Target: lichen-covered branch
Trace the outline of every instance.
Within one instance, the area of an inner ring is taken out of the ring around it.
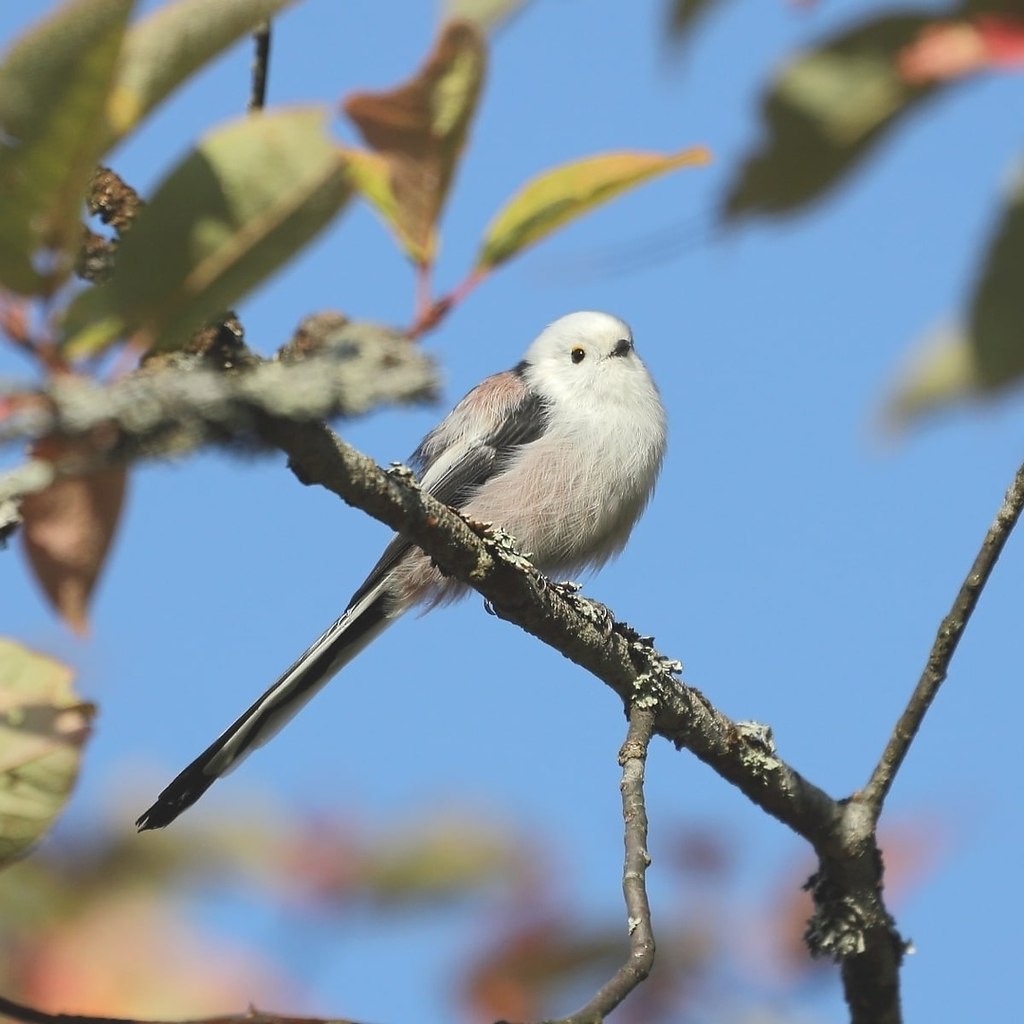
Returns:
[[[432,361],[421,349],[378,325],[348,322],[334,314],[336,322],[312,344],[313,327],[306,323],[279,360],[248,359],[245,372],[226,373],[203,364],[203,356],[193,353],[176,353],[154,357],[140,370],[110,384],[68,374],[53,376],[39,388],[0,382],[0,398],[6,398],[13,409],[0,426],[0,444],[20,444],[48,437],[83,437],[101,428],[110,441],[103,447],[110,461],[178,454],[208,443],[238,443],[255,437],[255,417],[271,415],[297,420],[317,420],[334,416],[354,416],[380,404],[426,401],[436,397],[437,377]],[[0,500],[24,494],[25,469],[0,477]],[[32,470],[30,476],[46,487],[50,480]]]

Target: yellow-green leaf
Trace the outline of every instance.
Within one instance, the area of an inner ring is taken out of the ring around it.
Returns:
[[[979,393],[978,375],[970,345],[964,332],[945,330],[931,335],[922,342],[905,367],[897,376],[883,411],[883,422],[888,430],[902,430],[912,422],[951,406],[975,398]]]
[[[558,166],[533,178],[501,209],[486,230],[476,265],[478,270],[489,270],[543,238],[568,221],[588,212],[618,195],[657,176],[682,167],[704,164],[710,159],[709,151],[702,147],[694,147],[671,155],[622,151],[593,156]]]
[[[219,53],[295,0],[285,0],[179,0],[161,7],[129,29],[124,42],[122,57],[110,100],[108,146],[132,129],[176,88]]]
[[[530,0],[443,0],[442,11],[444,20],[464,19],[473,21],[486,31],[494,29],[520,11]]]
[[[446,24],[426,64],[407,83],[387,92],[354,94],[345,101],[345,109],[368,145],[385,163],[385,167],[356,161],[354,182],[359,189],[369,186],[366,195],[396,233],[408,256],[420,266],[431,263],[436,247],[436,226],[474,113],[485,69],[486,49],[480,30],[471,22],[457,21]],[[381,180],[386,167],[386,181]]]
[[[115,273],[109,281],[80,295],[69,308],[63,326],[62,344],[72,358],[92,354],[129,333],[148,348],[174,348],[185,342],[199,326],[231,305],[289,259],[330,223],[350,195],[343,154],[326,134],[327,112],[319,108],[291,108],[244,118],[214,130],[170,173],[140,214],[119,249]]]
[[[77,697],[71,687],[72,672],[65,665],[31,651],[9,640],[0,639],[0,866],[18,857],[46,832],[64,804],[77,777],[82,746],[88,735],[94,708]]]
[[[366,150],[346,146],[343,150],[347,163],[347,168],[352,186],[373,206],[395,233],[401,246],[413,261],[419,264],[428,263],[428,253],[425,246],[407,232],[406,220],[401,211],[398,198],[392,187],[392,163],[385,156]]]
[[[980,269],[964,330],[937,334],[923,343],[911,365],[899,376],[887,410],[889,419],[897,426],[964,400],[994,395],[1024,380],[1024,305],[1021,301],[1024,274],[1024,180],[1018,180]]]
[[[21,294],[48,294],[69,275],[81,236],[81,207],[89,177],[104,148],[106,106],[133,0],[70,0],[22,36],[0,62],[0,284]]]

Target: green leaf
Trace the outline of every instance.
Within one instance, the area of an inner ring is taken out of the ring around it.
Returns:
[[[970,306],[968,332],[975,359],[980,386],[983,390],[992,391],[1018,381],[1024,374],[1024,230],[1024,179],[1019,177],[982,265]]]
[[[682,42],[691,34],[698,21],[705,17],[711,8],[719,4],[722,0],[673,0],[669,5],[667,30],[670,37],[675,42]]]
[[[1024,177],[1016,185],[981,266],[971,302],[965,330],[944,332],[925,340],[910,366],[899,376],[887,409],[888,419],[898,426],[962,401],[996,395],[1024,379],[1024,304],[1021,300],[1024,276]]]
[[[195,0],[178,0],[157,9],[149,16],[130,28],[125,39],[121,63],[110,102],[110,145],[130,131],[177,87],[218,54],[294,1],[290,0]]]
[[[625,151],[596,155],[553,168],[532,179],[505,204],[486,229],[476,267],[478,271],[490,270],[554,231],[563,224],[593,209],[623,192],[657,176],[682,167],[705,164],[710,158],[709,152],[701,146],[666,155]]]
[[[761,101],[766,136],[759,148],[749,155],[729,188],[723,211],[723,219],[734,220],[742,216],[790,213],[816,200],[851,172],[891,127],[920,106],[925,98],[939,91],[939,86],[910,84],[901,77],[897,63],[900,53],[937,19],[918,11],[884,15],[848,30],[797,58],[784,69]]]
[[[883,424],[889,431],[903,430],[911,423],[941,410],[976,397],[978,393],[978,379],[972,351],[966,335],[958,330],[944,330],[933,333],[920,343],[906,365],[897,375],[883,410]]]
[[[49,294],[69,275],[81,237],[81,208],[89,177],[104,148],[106,107],[126,26],[135,0],[71,0],[19,38],[0,65],[0,284],[22,294]]]
[[[394,231],[409,257],[421,267],[432,262],[436,248],[436,228],[475,109],[486,65],[486,49],[480,30],[469,21],[446,23],[425,65],[410,80],[387,92],[360,92],[347,98],[344,108],[373,152],[368,159],[354,161],[354,183],[375,206]]]
[[[70,686],[72,671],[64,665],[26,649],[9,640],[0,639],[0,865],[7,865],[45,834],[64,804],[77,777],[82,746],[88,735],[94,708],[77,697]]]
[[[132,334],[147,348],[168,349],[180,346],[208,319],[229,307],[299,251],[333,220],[350,195],[344,157],[326,134],[327,111],[319,108],[293,108],[243,118],[213,131],[169,175],[140,214],[118,251],[116,270],[111,280],[80,295],[69,308],[63,326],[62,344],[71,358],[94,354],[123,335]]]

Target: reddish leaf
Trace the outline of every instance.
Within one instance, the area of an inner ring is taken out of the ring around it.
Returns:
[[[476,963],[470,968],[464,981],[465,997],[475,1016],[491,1019],[514,1020],[538,1019],[554,996],[591,974],[605,974],[616,967],[625,952],[626,938],[617,932],[581,930],[549,915],[513,924],[498,935],[490,948],[483,950]]]
[[[993,15],[977,17],[975,24],[985,44],[990,63],[995,67],[1014,68],[1024,64],[1024,18],[1002,17]]]
[[[1024,63],[1024,20],[1010,17],[980,16],[972,21],[953,21],[934,24],[922,30],[919,36],[900,53],[899,71],[906,82],[917,85],[957,78],[989,68],[1014,68]]]
[[[362,161],[355,182],[396,232],[408,255],[419,265],[431,264],[436,246],[436,225],[474,112],[485,68],[486,50],[480,30],[470,22],[456,21],[446,24],[426,64],[411,80],[388,92],[352,94],[344,103],[345,111],[356,124],[367,144],[383,158],[382,163]]]
[[[121,466],[59,480],[46,490],[26,497],[22,504],[24,527],[22,532],[26,554],[38,581],[56,611],[73,630],[81,634],[86,631],[88,602],[103,565],[119,520],[126,484],[126,470]],[[35,457],[48,460],[81,459],[87,462],[95,455],[95,444],[85,440],[67,441],[50,439],[37,444],[32,453]]]

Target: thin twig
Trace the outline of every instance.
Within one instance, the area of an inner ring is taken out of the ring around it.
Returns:
[[[950,663],[983,590],[1008,539],[1024,508],[1024,464],[1018,470],[974,561],[948,613],[941,623],[923,671],[904,712],[899,718],[882,755],[860,797],[877,820],[889,790],[930,706],[947,675]]]
[[[619,752],[619,763],[623,769],[621,783],[625,854],[622,886],[626,908],[630,950],[627,960],[585,1006],[555,1024],[600,1024],[649,974],[654,962],[655,946],[645,879],[650,860],[647,845],[648,824],[644,794],[644,772],[648,749],[655,723],[654,709],[638,700],[631,705],[627,737]]]
[[[135,1018],[121,1018],[45,1012],[0,996],[0,1015],[29,1024],[148,1024]],[[173,1022],[173,1024],[356,1024],[356,1022],[337,1018],[312,1018],[268,1013],[251,1008],[246,1012],[238,1014],[225,1014],[210,1018],[197,1018]],[[172,1024],[172,1022],[159,1022],[159,1024]]]
[[[255,51],[252,68],[251,91],[247,109],[251,113],[263,109],[265,104],[271,41],[271,26],[269,21],[263,23],[254,31],[253,36]]]

